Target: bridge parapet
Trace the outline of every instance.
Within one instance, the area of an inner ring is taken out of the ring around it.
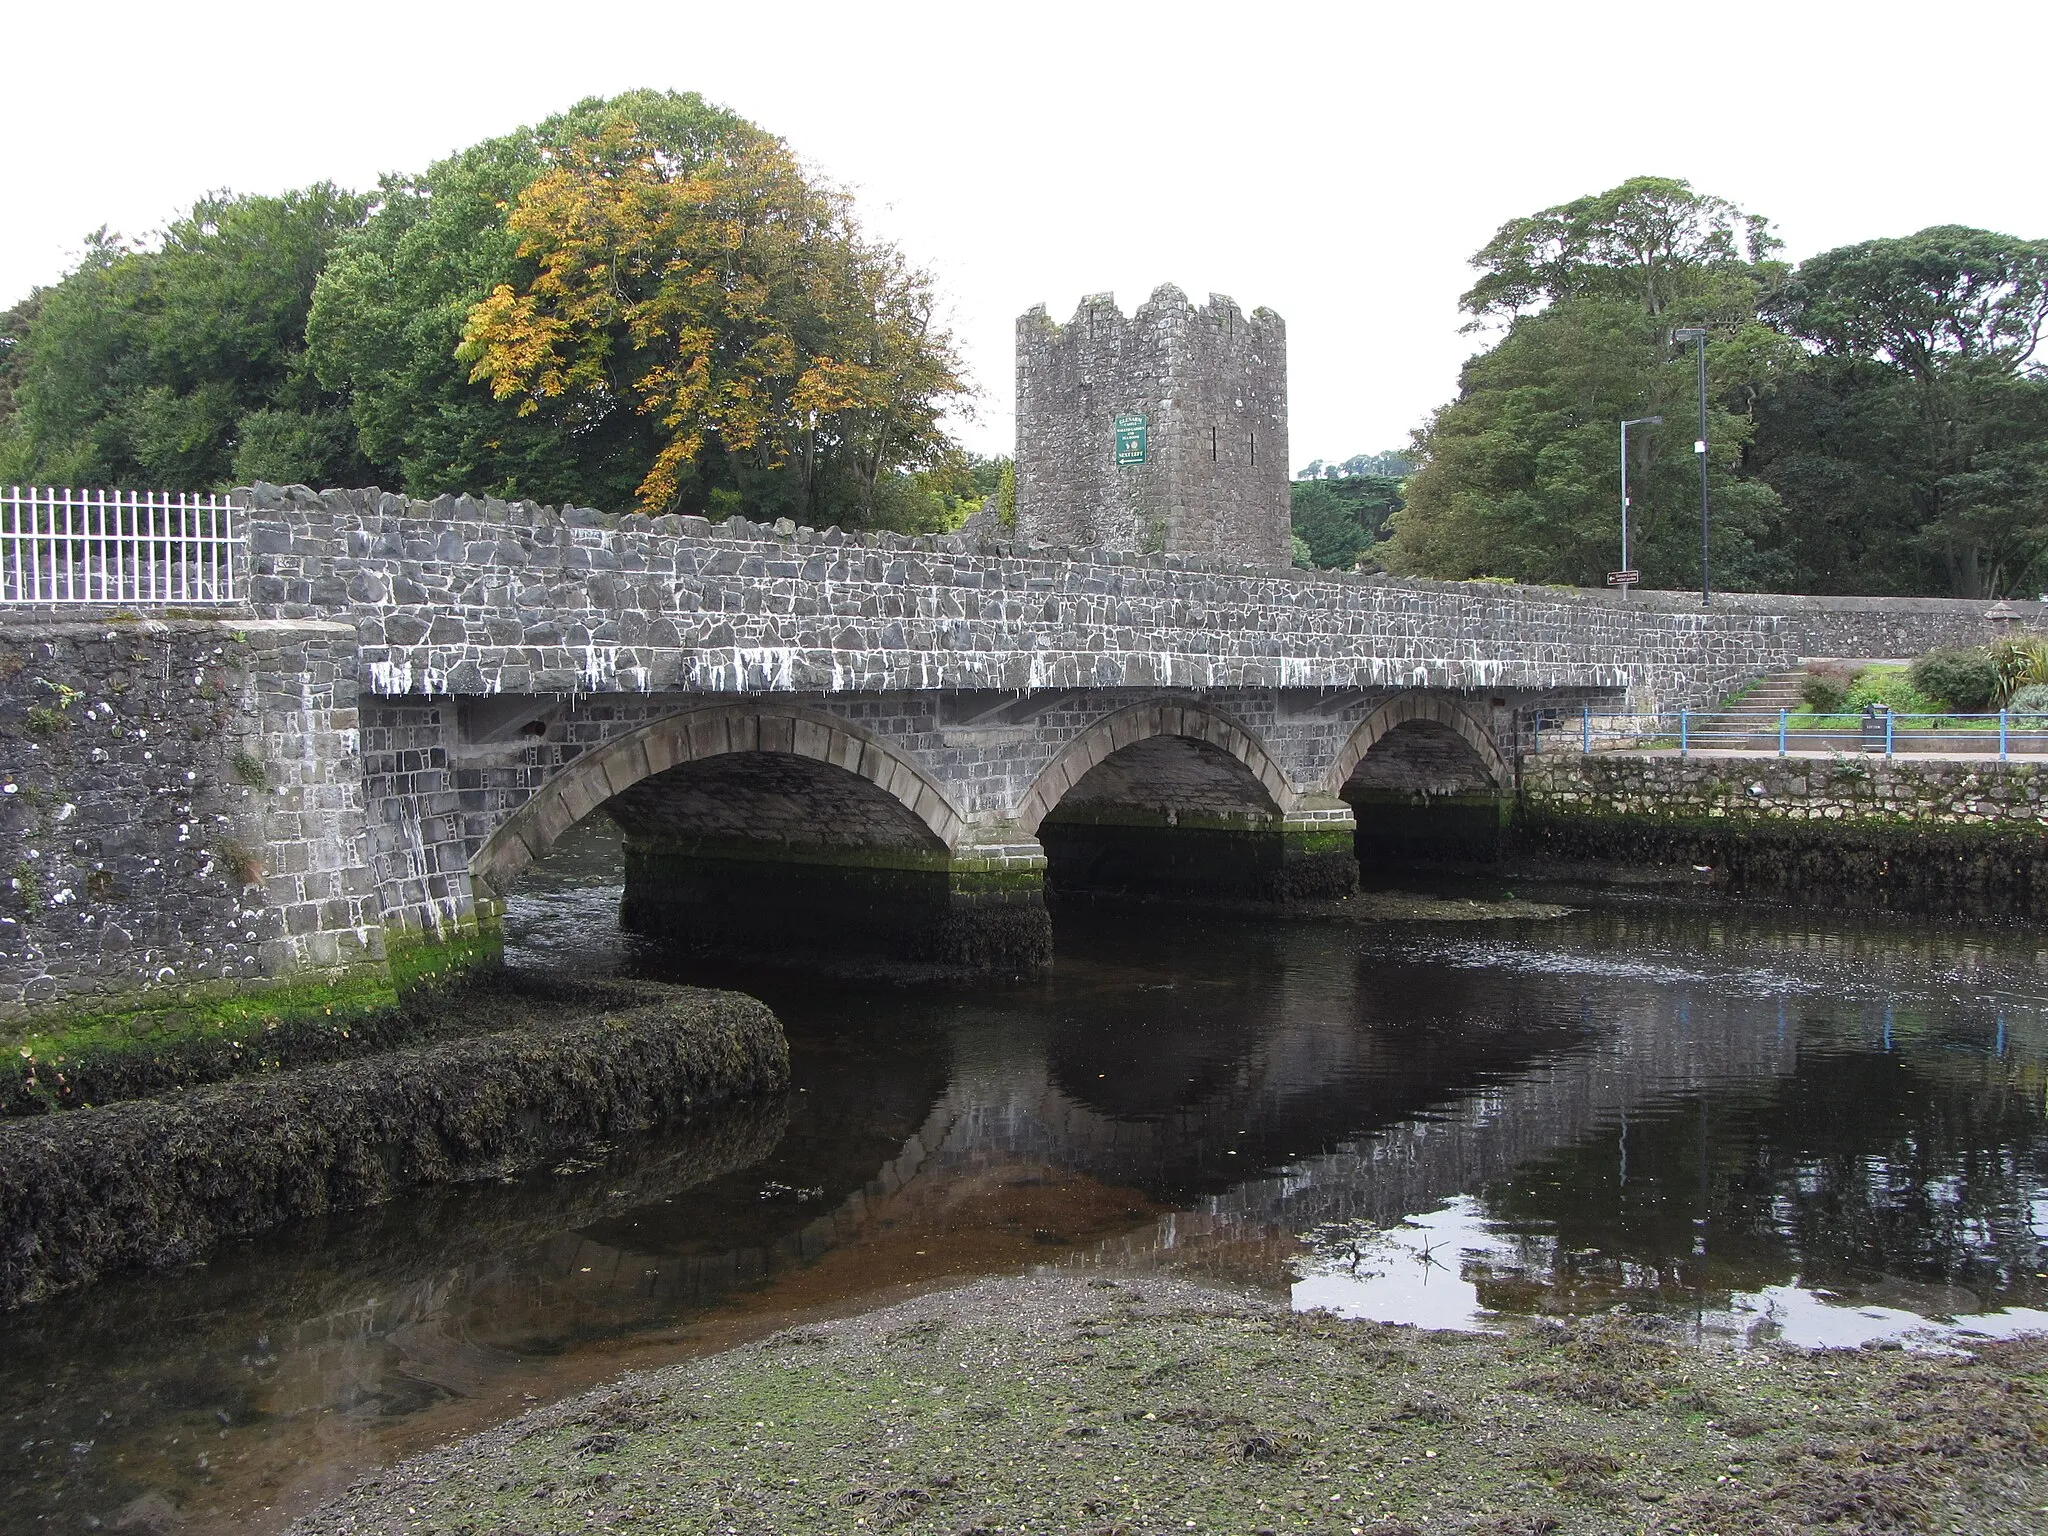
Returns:
[[[1066,688],[1627,690],[1637,707],[1707,702],[1789,659],[1778,619],[1768,614],[1615,606],[1555,590],[1427,583],[1233,566],[1186,556],[977,547],[956,536],[912,538],[672,516],[653,519],[463,496],[421,501],[372,490],[320,492],[260,485],[240,494],[251,515],[251,601],[270,617],[353,617],[360,635],[366,691],[393,696],[558,693],[826,694]]]

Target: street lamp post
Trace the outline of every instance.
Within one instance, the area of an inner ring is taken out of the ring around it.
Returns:
[[[1621,569],[1623,576],[1621,584],[1622,599],[1626,599],[1630,582],[1625,578],[1630,571],[1629,530],[1630,497],[1628,487],[1629,466],[1628,447],[1628,431],[1633,426],[1663,424],[1661,414],[1642,418],[1626,419],[1621,422],[1620,484],[1621,488]]]
[[[1694,446],[1699,472],[1702,554],[1701,578],[1703,607],[1710,604],[1709,546],[1710,514],[1708,478],[1708,412],[1706,346],[1707,332],[1704,327],[1683,327],[1672,331],[1673,341],[1695,343],[1697,353],[1698,402],[1699,418],[1698,435]]]

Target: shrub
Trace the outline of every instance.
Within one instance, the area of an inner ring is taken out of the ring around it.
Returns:
[[[2000,700],[2008,700],[2018,690],[2030,684],[2048,683],[2048,639],[2040,636],[2025,636],[2000,641],[1991,648],[1991,654],[2001,679]]]
[[[1825,661],[1808,664],[1805,683],[1802,689],[1802,700],[1810,710],[1818,714],[1836,713],[1841,709],[1851,686],[1864,669],[1859,664]]]
[[[1813,674],[1806,679],[1801,689],[1801,699],[1808,709],[1817,714],[1832,714],[1841,709],[1848,689],[1838,680],[1826,674]]]
[[[1998,664],[1987,648],[1933,650],[1914,661],[1910,670],[1911,683],[1922,694],[1948,708],[1962,712],[1980,712],[1993,707],[2003,689]]]
[[[2006,706],[2015,717],[2028,717],[2023,720],[2016,718],[2014,723],[2021,723],[2032,730],[2048,727],[2048,684],[2034,683],[2023,686],[2014,692]]]

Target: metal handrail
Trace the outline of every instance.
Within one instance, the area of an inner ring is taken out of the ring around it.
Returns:
[[[234,507],[224,495],[205,493],[11,486],[0,489],[0,606],[138,605],[143,606],[206,606],[241,602],[246,548]]]
[[[1994,754],[2002,762],[2016,756],[2048,756],[2048,713],[2014,711],[1907,713],[1878,709],[1867,714],[1847,711],[1821,715],[1787,710],[1691,709],[1645,713],[1597,710],[1581,705],[1578,720],[1569,723],[1569,734],[1581,753],[1620,748],[1677,750],[1684,757],[1697,750],[1718,750],[1784,757],[1797,750],[1857,750],[1892,757],[1904,751],[1946,751],[1957,755]],[[1546,733],[1566,724],[1552,712],[1537,712],[1532,745],[1541,753]]]

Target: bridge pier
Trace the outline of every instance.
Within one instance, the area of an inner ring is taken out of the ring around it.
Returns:
[[[1281,902],[1341,898],[1357,888],[1357,863],[1352,812],[1339,804],[1300,809],[1289,815],[1238,815],[1116,806],[1079,808],[1040,826],[1056,895],[1115,894]]]
[[[625,889],[619,917],[623,929],[670,944],[763,960],[800,963],[853,956],[979,975],[1028,974],[1051,960],[1053,938],[1044,899],[1045,855],[1035,841],[967,847],[958,851],[731,843],[712,845],[651,838],[628,830],[625,843]]]
[[[1512,806],[1511,798],[1499,792],[1488,789],[1434,794],[1421,791],[1367,790],[1354,792],[1352,800],[1356,818],[1355,855],[1359,867],[1367,872],[1381,866],[1440,861],[1488,861],[1499,857]]]

